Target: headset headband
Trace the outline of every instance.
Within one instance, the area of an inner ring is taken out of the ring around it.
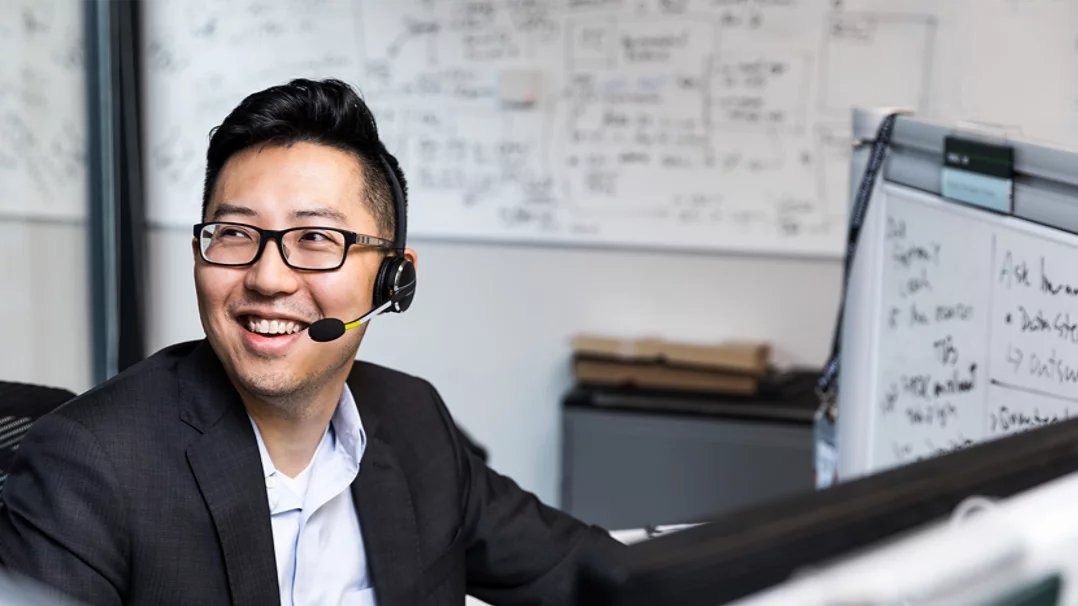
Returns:
[[[403,257],[406,246],[406,236],[407,230],[404,194],[395,172],[389,163],[384,154],[379,154],[379,158],[385,168],[392,192],[394,206],[395,220],[394,246],[398,255]]]

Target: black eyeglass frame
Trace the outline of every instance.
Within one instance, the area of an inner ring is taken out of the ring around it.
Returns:
[[[216,266],[233,267],[241,267],[253,265],[261,258],[268,240],[275,240],[281,257],[285,264],[290,268],[302,271],[334,271],[342,267],[347,259],[348,253],[352,246],[359,245],[379,249],[392,249],[396,246],[393,241],[373,236],[333,227],[311,226],[302,226],[278,230],[264,229],[244,223],[223,221],[210,221],[193,225],[193,235],[198,243],[200,257],[206,262]],[[284,248],[283,239],[284,235],[291,232],[306,230],[332,231],[341,234],[344,238],[344,250],[340,261],[336,266],[327,268],[310,268],[294,265],[289,260]],[[220,263],[208,259],[201,245],[200,232],[206,227],[212,225],[229,225],[247,228],[259,234],[259,244],[258,249],[251,261],[244,263]]]

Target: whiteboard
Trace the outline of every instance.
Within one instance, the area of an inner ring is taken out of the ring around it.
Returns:
[[[2,0],[0,4],[0,91],[0,218],[80,219],[86,216],[87,193],[86,159],[87,155],[86,122],[87,103],[84,61],[83,2],[76,0]]]
[[[412,236],[427,238],[732,251],[835,257],[841,256],[848,198],[851,107],[885,105],[916,109],[919,115],[995,123],[1020,131],[1028,140],[1077,141],[1078,60],[1074,48],[1078,3],[1053,0],[395,0],[187,0],[147,4],[145,42],[149,217],[157,223],[187,227],[198,220],[207,134],[244,95],[293,77],[333,75],[358,86],[373,107],[389,149],[400,157],[409,181]]]
[[[871,334],[862,335],[871,358],[868,397],[848,397],[850,405],[870,406],[870,450],[866,467],[875,471],[953,451],[981,442],[1078,416],[1078,236],[1013,217],[978,210],[892,183],[885,183],[873,201],[874,237],[861,243],[861,250],[880,250],[873,261],[870,304],[875,316]]]

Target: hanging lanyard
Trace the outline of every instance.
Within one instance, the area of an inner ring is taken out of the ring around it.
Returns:
[[[859,239],[876,179],[886,155],[886,149],[890,142],[897,114],[889,114],[882,122],[877,133],[866,169],[858,190],[855,203],[851,211],[847,240],[841,300],[829,359],[818,381],[816,394],[820,397],[822,410],[833,422],[836,417],[836,409],[835,405],[838,379],[840,371],[842,325],[850,273],[857,249]]]

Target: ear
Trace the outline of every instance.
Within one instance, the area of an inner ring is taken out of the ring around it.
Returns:
[[[200,259],[200,255],[199,246],[197,238],[193,237],[191,242],[192,248],[193,257],[193,261],[197,264]]]
[[[409,248],[405,248],[404,253],[405,258],[409,260],[416,269],[418,269],[417,260],[417,253],[413,249]]]

